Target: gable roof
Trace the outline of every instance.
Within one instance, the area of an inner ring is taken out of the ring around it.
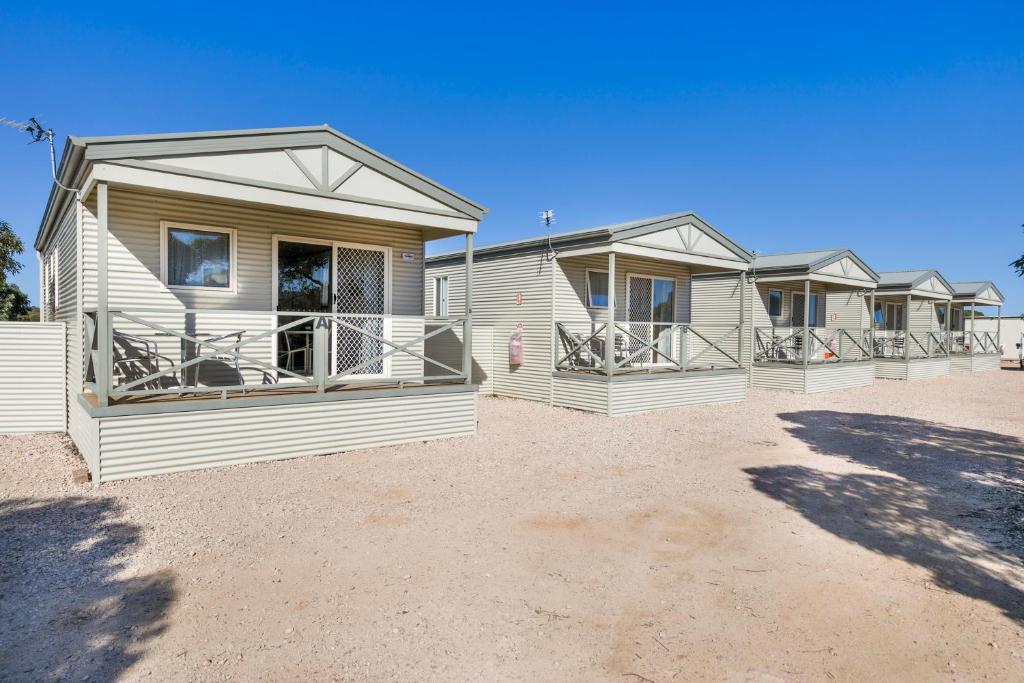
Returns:
[[[877,282],[879,278],[878,274],[872,269],[850,249],[846,248],[829,249],[760,255],[755,256],[752,269],[754,273],[768,275],[783,275],[787,274],[800,275],[816,273],[835,263],[841,263],[844,259],[848,259],[867,275],[869,280]]]
[[[487,209],[324,124],[319,126],[290,127],[161,134],[88,137],[69,136],[64,147],[57,176],[63,185],[81,189],[90,165],[100,163],[120,167],[243,185],[479,221]],[[53,185],[35,243],[40,246],[69,194]]]
[[[681,244],[695,246],[702,236],[706,236],[730,255],[735,260],[749,263],[754,256],[691,211],[687,211],[586,228],[540,236],[519,239],[474,248],[474,257],[546,249],[550,246],[553,250],[616,243],[637,243],[638,239],[661,232],[676,230],[689,226],[695,226],[701,234],[679,234]],[[464,251],[458,250],[433,255],[427,258],[428,262],[458,259],[464,257]],[[649,245],[653,248],[668,248]]]
[[[1003,295],[996,285],[991,281],[967,281],[952,283],[954,298],[958,300],[967,300],[982,299],[992,301],[997,301],[1001,304],[1005,300]]]
[[[880,293],[884,290],[899,291],[920,289],[934,280],[946,290],[946,294],[952,297],[953,287],[936,269],[923,269],[921,270],[889,271],[879,273],[878,289]],[[943,294],[935,290],[939,294]]]

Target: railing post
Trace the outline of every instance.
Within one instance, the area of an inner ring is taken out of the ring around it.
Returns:
[[[328,335],[330,324],[325,316],[321,316],[316,321],[314,326],[313,341],[313,372],[318,394],[324,394],[326,387],[328,356],[327,350],[328,346]]]
[[[738,279],[740,290],[739,303],[740,303],[737,357],[739,360],[739,367],[743,368],[745,364],[744,361],[744,344],[743,344],[745,333],[745,297],[747,284],[745,271],[739,271]]]
[[[472,307],[473,289],[472,282],[473,260],[473,233],[467,233],[465,237],[465,276],[464,299],[463,346],[463,357],[462,368],[464,376],[464,384],[472,384]]]
[[[97,320],[97,361],[95,369],[97,402],[101,406],[107,406],[112,385],[112,322],[110,318],[108,295],[108,187],[106,182],[98,182],[97,187]]]
[[[1002,353],[1000,349],[1001,341],[1001,315],[1002,305],[997,306],[997,322],[996,326],[995,353],[999,355],[999,362],[1001,362],[1002,357]]]
[[[971,338],[970,352],[972,356],[975,355],[976,342],[975,331],[975,305],[972,301],[971,309],[970,328],[970,340]]]
[[[904,311],[904,330],[905,334],[904,351],[904,358],[908,371],[908,377],[909,375],[910,353],[911,331],[911,308],[912,298],[910,294],[907,294],[906,299],[906,303]]]
[[[614,322],[615,300],[615,252],[608,252],[608,259],[607,309],[606,314],[607,321],[605,349],[605,367],[606,373],[609,378],[613,376],[615,368],[615,326]]]
[[[953,312],[953,302],[949,301],[946,305],[944,318],[945,338],[945,349],[947,358],[951,355],[952,350],[951,320]]]
[[[809,324],[810,302],[810,279],[804,280],[804,320],[803,343],[803,363],[805,370],[809,362],[810,322]]]
[[[681,360],[680,365],[683,367],[681,371],[685,373],[687,371],[689,350],[689,326],[688,324],[681,327],[682,332],[681,345]]]
[[[869,348],[869,359],[873,359],[875,351],[875,291],[873,288],[870,293],[869,308],[869,331],[868,338]]]

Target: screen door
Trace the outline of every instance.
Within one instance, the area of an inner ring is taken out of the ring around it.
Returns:
[[[335,308],[340,320],[352,327],[337,325],[335,344],[335,374],[370,375],[385,375],[386,360],[378,358],[385,352],[385,345],[374,337],[383,338],[385,331],[385,316],[387,312],[387,252],[382,249],[337,245],[335,249],[336,295]]]
[[[660,337],[657,346],[659,353],[655,354],[649,347],[633,359],[633,364],[649,364],[668,363],[671,356],[672,339],[671,326],[674,319],[675,298],[674,293],[675,281],[671,279],[636,276],[630,276],[629,280],[627,305],[628,309],[629,331],[634,338],[629,339],[628,347],[630,356],[645,346],[640,340],[650,342]]]

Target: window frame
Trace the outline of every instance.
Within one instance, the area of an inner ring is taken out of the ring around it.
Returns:
[[[784,315],[784,291],[781,289],[769,288],[767,300],[768,315],[773,321],[783,319]],[[771,313],[772,301],[772,293],[778,293],[779,312],[776,314]]]
[[[165,287],[171,290],[212,292],[231,294],[237,294],[237,229],[232,227],[193,224],[170,220],[160,220],[160,278]],[[169,283],[169,257],[168,250],[169,246],[168,233],[170,229],[206,232],[221,233],[229,235],[229,285],[225,287],[219,287],[200,285],[173,285]]]
[[[611,293],[612,283],[608,281],[608,271],[599,269],[587,268],[585,271],[585,284],[586,308],[591,309],[606,309],[608,305],[594,305],[592,301],[591,282],[590,277],[591,273],[605,274],[607,283],[606,298],[611,301]]]
[[[435,318],[449,318],[450,288],[450,280],[449,275],[437,275],[433,277],[433,314]],[[440,286],[443,282],[445,293],[443,302],[445,307],[442,313],[441,309]]]
[[[798,310],[795,304],[795,297],[799,296],[803,297],[805,293],[801,290],[791,290],[790,304],[791,308],[789,319],[790,321],[790,327],[801,327],[805,324],[810,328],[816,328],[820,327],[817,318],[817,307],[819,292],[811,291],[808,297],[808,302],[809,316],[811,320],[799,325],[795,324],[795,316]]]

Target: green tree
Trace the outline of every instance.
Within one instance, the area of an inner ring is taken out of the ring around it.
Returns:
[[[21,271],[22,265],[17,256],[23,252],[24,246],[21,240],[6,221],[0,219],[0,320],[12,320],[28,315],[30,308],[29,297],[14,284],[7,281],[8,277]]]

